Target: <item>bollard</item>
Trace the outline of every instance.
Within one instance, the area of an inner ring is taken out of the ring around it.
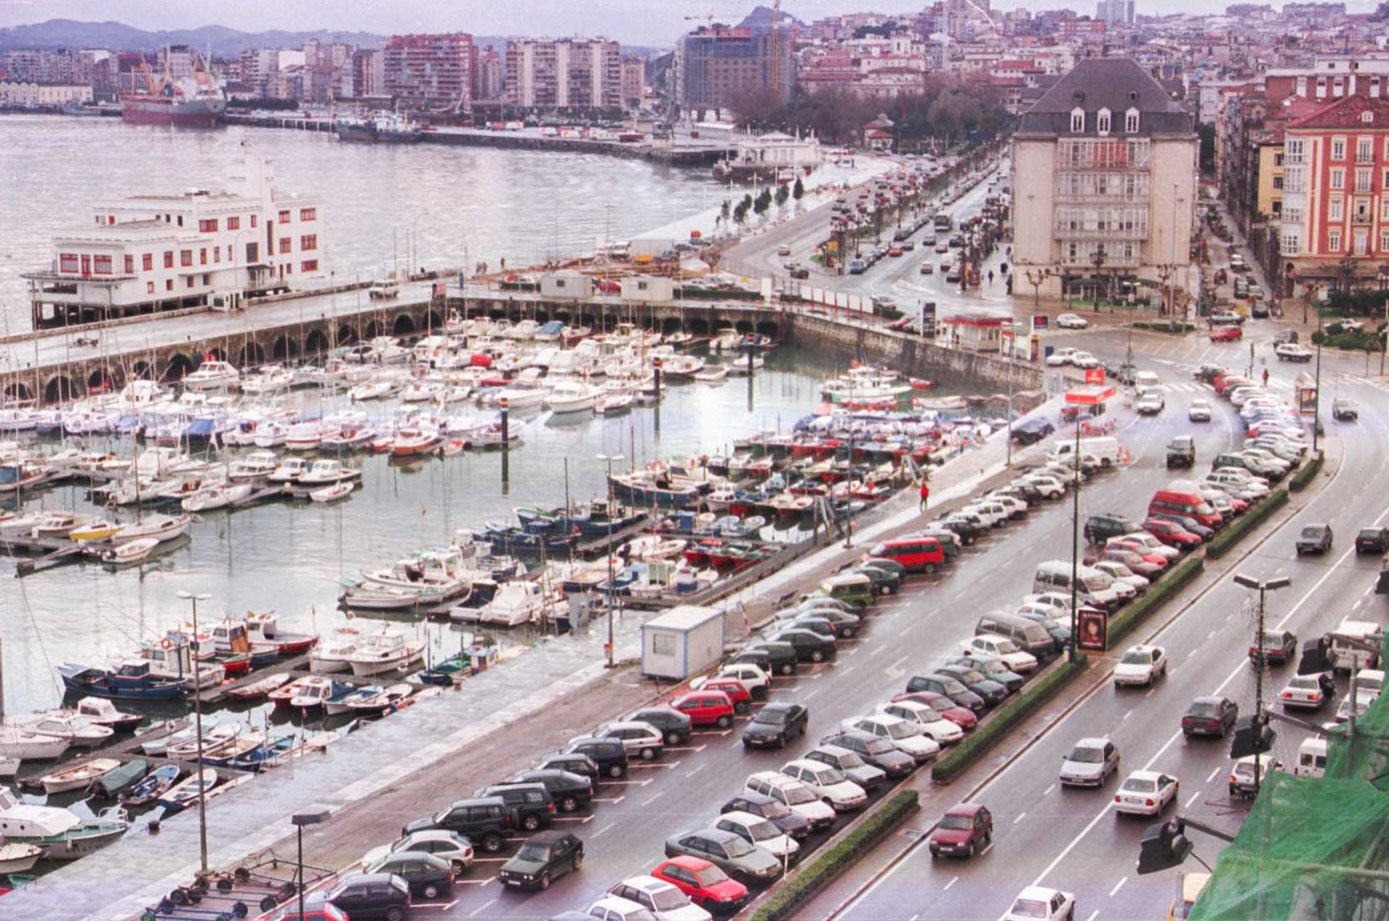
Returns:
[[[659,356],[653,357],[653,369],[655,396],[656,405],[659,405],[661,398],[661,390],[663,359]]]

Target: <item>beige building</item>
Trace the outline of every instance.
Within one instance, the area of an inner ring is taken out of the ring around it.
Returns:
[[[1012,188],[1014,192],[1013,257],[1019,286],[1029,272],[1046,274],[1039,291],[1048,297],[1082,296],[1118,292],[1121,280],[1153,284],[1171,277],[1186,279],[1196,190],[1198,142],[1191,115],[1168,97],[1161,85],[1135,62],[1124,57],[1083,60],[1023,115],[1012,145]]]
[[[509,42],[506,51],[506,89],[508,102],[517,106],[547,108],[590,108],[622,106],[622,67],[619,43],[602,39],[563,39],[555,41],[540,39],[521,39]]]
[[[0,81],[0,106],[18,108],[41,108],[60,107],[69,103],[91,103],[93,96],[92,86],[86,85],[49,84],[44,83]]]

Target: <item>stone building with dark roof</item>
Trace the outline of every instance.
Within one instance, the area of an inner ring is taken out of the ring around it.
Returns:
[[[1163,86],[1131,58],[1099,58],[1082,61],[1038,99],[1022,116],[1012,144],[1012,186],[1014,198],[1014,263],[1021,283],[1027,271],[1046,276],[1039,289],[1044,296],[1111,296],[1123,289],[1123,280],[1162,289],[1175,279],[1175,287],[1186,287],[1197,187],[1198,140],[1192,115],[1169,97]]]

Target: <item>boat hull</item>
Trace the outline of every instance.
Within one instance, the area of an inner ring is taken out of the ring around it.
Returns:
[[[200,101],[176,102],[168,99],[152,97],[148,99],[127,98],[122,100],[122,120],[134,124],[211,128],[220,125],[225,109],[225,101]]]

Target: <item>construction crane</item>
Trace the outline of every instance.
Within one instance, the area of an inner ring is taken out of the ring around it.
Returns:
[[[711,11],[701,15],[688,15],[684,17],[684,21],[705,21],[707,30],[712,28],[712,21],[715,14]]]

